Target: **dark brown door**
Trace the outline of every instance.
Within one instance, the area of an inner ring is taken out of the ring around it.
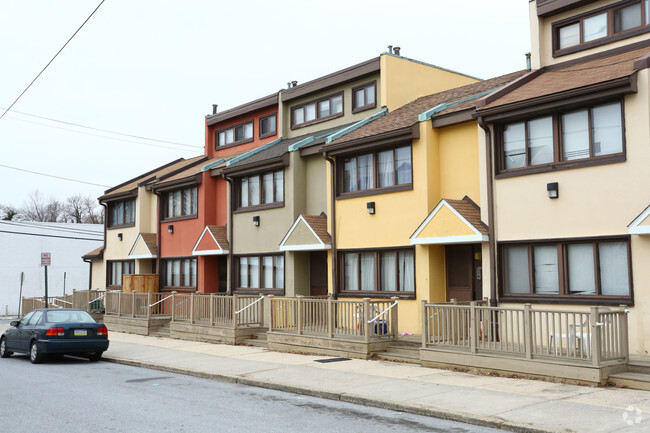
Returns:
[[[221,254],[218,258],[218,292],[223,293],[227,292],[227,264],[228,266],[227,256]]]
[[[459,301],[470,301],[480,299],[480,284],[477,283],[480,276],[480,272],[477,266],[480,266],[480,261],[475,260],[476,254],[480,257],[480,245],[446,245],[445,250],[446,274],[446,286],[447,301],[453,298]]]
[[[312,251],[310,254],[310,296],[326,296],[328,291],[327,252],[323,251]]]

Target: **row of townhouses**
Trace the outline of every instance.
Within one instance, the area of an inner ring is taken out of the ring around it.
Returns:
[[[105,245],[83,257],[92,263],[92,288],[121,289],[123,274],[159,274],[159,291],[320,296],[329,294],[336,298],[399,298],[399,331],[421,332],[421,301],[482,300],[501,306],[534,304],[556,309],[624,305],[629,309],[629,341],[631,353],[648,354],[650,337],[643,329],[650,325],[650,178],[650,0],[539,0],[530,2],[531,50],[527,68],[486,81],[401,56],[398,48],[361,63],[305,83],[289,83],[286,89],[237,107],[206,116],[205,156],[174,161],[106,191],[99,199],[107,211]]]

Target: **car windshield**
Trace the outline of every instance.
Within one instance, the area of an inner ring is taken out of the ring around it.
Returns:
[[[59,311],[47,311],[47,322],[54,323],[95,323],[95,320],[87,312],[83,311],[70,311],[63,310]]]

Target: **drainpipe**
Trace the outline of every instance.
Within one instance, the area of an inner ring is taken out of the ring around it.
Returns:
[[[336,242],[336,220],[335,201],[336,187],[335,164],[334,160],[325,153],[324,151],[323,156],[330,164],[331,185],[330,186],[331,216],[331,226],[332,254],[331,262],[332,266],[331,274],[332,278],[332,294],[334,299],[336,299],[338,293],[337,274],[338,260]]]
[[[157,225],[158,223],[157,232],[157,236],[158,250],[156,260],[156,272],[159,276],[158,283],[158,292],[160,292],[162,287],[162,277],[160,274],[160,261],[162,251],[161,238],[161,219],[162,215],[161,211],[162,207],[162,197],[160,192],[155,192],[155,190],[153,194],[157,196]]]
[[[228,231],[229,243],[229,251],[228,255],[229,261],[229,270],[230,278],[228,279],[227,290],[227,295],[232,295],[233,283],[235,277],[234,270],[234,264],[233,247],[234,243],[233,236],[233,221],[234,197],[234,192],[235,192],[232,178],[228,177],[224,174],[222,174],[223,179],[227,181],[229,185],[230,196],[229,217]]]
[[[492,139],[491,132],[483,117],[478,117],[478,125],[485,131],[486,151],[486,165],[487,187],[488,224],[490,272],[490,306],[497,306],[496,270],[496,250],[495,227],[496,224],[494,214],[493,170],[492,149]]]
[[[90,259],[82,258],[82,260],[90,265],[89,268],[89,285],[88,287],[90,291],[92,288],[92,259]]]

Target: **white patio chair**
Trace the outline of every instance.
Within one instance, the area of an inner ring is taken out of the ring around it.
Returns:
[[[577,349],[580,348],[580,355],[584,357],[585,353],[589,357],[591,353],[591,343],[592,333],[590,329],[590,316],[587,316],[582,323],[573,323],[568,325],[568,333],[557,332],[549,335],[549,353],[553,353],[557,355],[562,352],[562,342],[566,340],[568,343],[568,352],[569,356],[573,356],[577,355]],[[612,310],[607,307],[599,307],[597,311],[604,312],[608,312]],[[607,315],[603,326],[607,326],[609,319]]]

